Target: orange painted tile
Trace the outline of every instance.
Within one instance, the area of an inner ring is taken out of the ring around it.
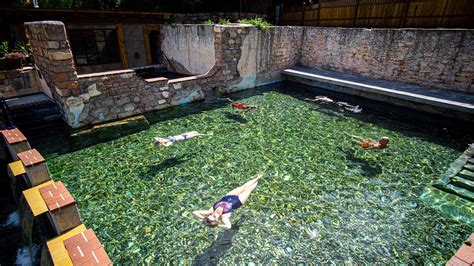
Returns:
[[[18,158],[21,160],[25,167],[27,167],[37,165],[45,162],[45,160],[39,152],[35,149],[33,149],[23,152],[17,154]]]
[[[0,131],[1,133],[9,144],[13,144],[18,143],[23,141],[27,141],[27,138],[16,128],[14,129],[8,130],[4,130]]]

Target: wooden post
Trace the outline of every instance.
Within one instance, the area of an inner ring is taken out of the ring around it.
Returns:
[[[118,41],[120,53],[121,60],[122,62],[122,68],[126,69],[129,67],[127,53],[126,49],[124,33],[122,24],[116,24],[116,28]]]
[[[406,26],[406,19],[408,14],[410,2],[410,0],[405,0],[404,3],[402,13],[402,15],[400,27],[403,28]]]
[[[357,0],[356,3],[355,9],[354,12],[354,18],[353,25],[354,27],[357,26],[357,21],[359,8],[360,4],[360,0]]]
[[[320,15],[321,5],[321,1],[319,0],[317,2],[317,15],[316,26],[319,26],[320,24]]]
[[[150,47],[149,36],[149,32],[148,25],[143,25],[144,43],[144,45],[146,53],[146,60],[148,65],[151,65],[152,63],[151,51]]]
[[[303,5],[302,3],[302,7],[301,20],[301,26],[304,26],[305,9],[304,3]]]

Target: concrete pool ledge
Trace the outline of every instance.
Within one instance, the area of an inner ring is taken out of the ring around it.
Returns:
[[[285,69],[282,73],[285,80],[291,81],[321,88],[350,94],[383,101],[388,101],[394,104],[455,117],[465,120],[474,121],[474,95],[470,95],[456,92],[430,88],[426,88],[414,85],[381,80],[372,79],[354,75],[316,69],[301,67],[294,67],[289,69]]]

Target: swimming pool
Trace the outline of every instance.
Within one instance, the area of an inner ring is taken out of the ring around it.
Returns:
[[[362,99],[315,89],[303,88],[291,83],[282,83],[236,94],[230,96],[248,104],[257,104],[258,108],[241,115],[235,114],[224,101],[216,99],[146,115],[152,126],[141,132],[70,152],[66,143],[56,142],[54,147],[45,147],[46,139],[32,140],[32,144],[44,153],[54,179],[64,181],[78,203],[84,223],[95,231],[112,259],[117,263],[216,263],[231,264],[241,262],[268,263],[324,262],[389,263],[443,263],[451,257],[472,229],[442,215],[419,199],[424,188],[437,179],[474,138],[460,126],[428,115]],[[228,191],[240,185],[258,172],[266,173],[247,203],[232,216],[233,228],[227,231],[205,227],[191,215],[191,211],[208,208]],[[153,143],[153,137],[174,135],[193,130],[212,134],[158,150]],[[373,139],[388,135],[392,140],[388,149],[367,151],[354,146],[345,132]],[[303,98],[322,95],[362,106],[362,113],[353,113],[333,105],[303,101]]]

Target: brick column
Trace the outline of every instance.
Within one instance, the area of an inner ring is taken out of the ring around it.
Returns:
[[[68,41],[65,27],[63,23],[59,21],[40,21],[36,22],[29,22],[25,23],[25,27],[28,40],[31,46],[36,66],[49,88],[55,100],[60,106],[66,121],[68,120],[63,110],[65,99],[71,96],[78,96],[80,92],[75,64],[73,58],[72,52]]]

